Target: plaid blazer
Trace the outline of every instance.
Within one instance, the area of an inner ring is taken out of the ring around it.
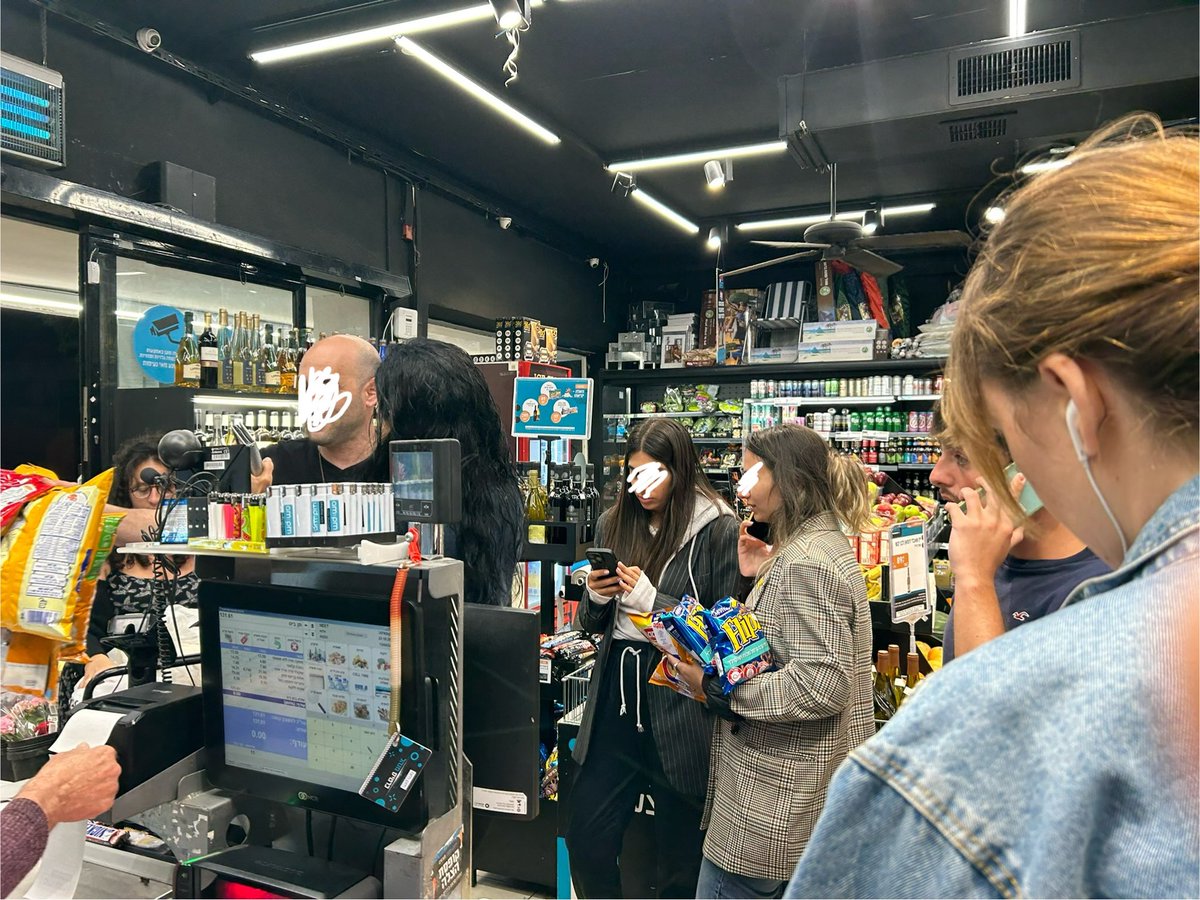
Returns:
[[[829,780],[851,749],[873,734],[871,655],[871,620],[864,581],[848,542],[832,513],[810,518],[798,538],[782,551],[747,599],[760,622],[779,670],[759,675],[735,688],[730,707],[745,719],[734,724],[722,719],[716,723],[704,820],[707,831],[703,855],[723,869],[744,876],[788,881],[822,811]]]

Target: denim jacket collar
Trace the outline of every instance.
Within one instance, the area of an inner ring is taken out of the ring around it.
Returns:
[[[1151,573],[1174,558],[1170,548],[1184,535],[1200,530],[1200,520],[1197,515],[1200,504],[1200,475],[1184,484],[1169,496],[1141,529],[1120,566],[1109,574],[1088,580],[1079,586],[1067,600],[1068,604],[1078,602],[1096,594],[1111,589],[1134,579]]]

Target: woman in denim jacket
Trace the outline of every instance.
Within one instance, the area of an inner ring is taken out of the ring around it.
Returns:
[[[1194,133],[1164,132],[1156,120],[1140,117],[1120,122],[1078,147],[1063,167],[1036,176],[1012,195],[967,279],[952,344],[944,406],[947,422],[991,486],[1004,485],[998,432],[1048,509],[1115,570],[1080,584],[1061,610],[988,643],[933,678],[878,735],[853,752],[831,785],[826,808],[789,887],[788,896],[1199,896],[1200,828],[1195,657],[1188,667],[1186,622],[1194,623],[1200,573],[1198,377],[1199,146]],[[988,490],[1012,517],[1020,514],[1009,492]],[[1006,520],[996,539],[1006,541],[1013,527]]]

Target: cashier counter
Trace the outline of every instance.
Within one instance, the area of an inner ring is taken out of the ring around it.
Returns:
[[[411,566],[403,592],[401,735],[433,751],[397,812],[359,796],[356,789],[387,740],[389,598],[395,583],[396,567],[274,556],[198,559],[203,686],[156,682],[88,701],[72,717],[97,712],[124,713],[109,735],[122,764],[119,795],[103,821],[135,825],[162,838],[171,856],[88,844],[80,895],[99,895],[88,879],[107,877],[96,866],[171,885],[174,896],[411,897],[469,897],[473,767],[464,754],[463,694],[464,644],[474,640],[475,726],[470,751],[504,788],[526,793],[537,813],[537,771],[524,764],[537,740],[537,616],[530,611],[474,606],[463,612],[461,562],[443,559]],[[497,660],[512,659],[512,680],[496,679]],[[245,885],[269,894],[230,894]]]

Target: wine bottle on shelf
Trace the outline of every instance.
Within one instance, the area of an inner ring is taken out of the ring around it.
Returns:
[[[527,479],[528,490],[526,504],[526,517],[528,522],[543,521],[548,518],[548,495],[540,480],[538,471],[535,467],[529,471]],[[546,529],[544,525],[537,525],[529,524],[528,529],[528,539],[530,543],[546,544]]]
[[[293,327],[288,345],[281,349],[279,364],[280,381],[279,394],[296,394],[297,361],[298,351],[298,330]]]
[[[892,682],[895,707],[898,709],[904,698],[905,681],[901,669],[901,658],[899,645],[890,644],[888,648],[890,675]]]
[[[175,362],[175,372],[174,379],[176,387],[200,388],[200,357],[199,344],[194,333],[194,314],[189,311],[184,313],[185,323],[185,330],[178,347]]]
[[[880,649],[877,654],[873,680],[873,701],[875,718],[879,720],[888,720],[895,714],[895,698],[892,689],[892,680],[889,675],[890,663],[888,652]]]
[[[238,312],[235,316],[234,332],[230,347],[230,351],[232,371],[232,387],[236,390],[245,390],[247,386],[247,379],[244,364],[244,356],[243,349],[247,340],[245,325],[245,313]]]
[[[205,411],[203,421],[203,429],[201,439],[202,443],[208,446],[213,446],[216,442],[216,426],[214,413]]]
[[[233,357],[231,351],[234,335],[234,331],[229,322],[228,309],[219,307],[219,328],[217,333],[218,347],[218,356],[220,365],[219,376],[219,387],[226,390],[233,390]]]
[[[281,382],[280,360],[275,343],[273,326],[269,323],[264,326],[264,335],[262,347],[260,353],[260,362],[263,372],[263,389],[270,393],[279,393]]]
[[[217,339],[212,329],[212,314],[207,312],[204,314],[205,328],[198,341],[200,362],[199,387],[206,389],[217,389],[219,380],[219,355]]]
[[[914,691],[922,677],[920,673],[919,654],[910,652],[906,658],[906,680],[905,693],[906,699]]]

